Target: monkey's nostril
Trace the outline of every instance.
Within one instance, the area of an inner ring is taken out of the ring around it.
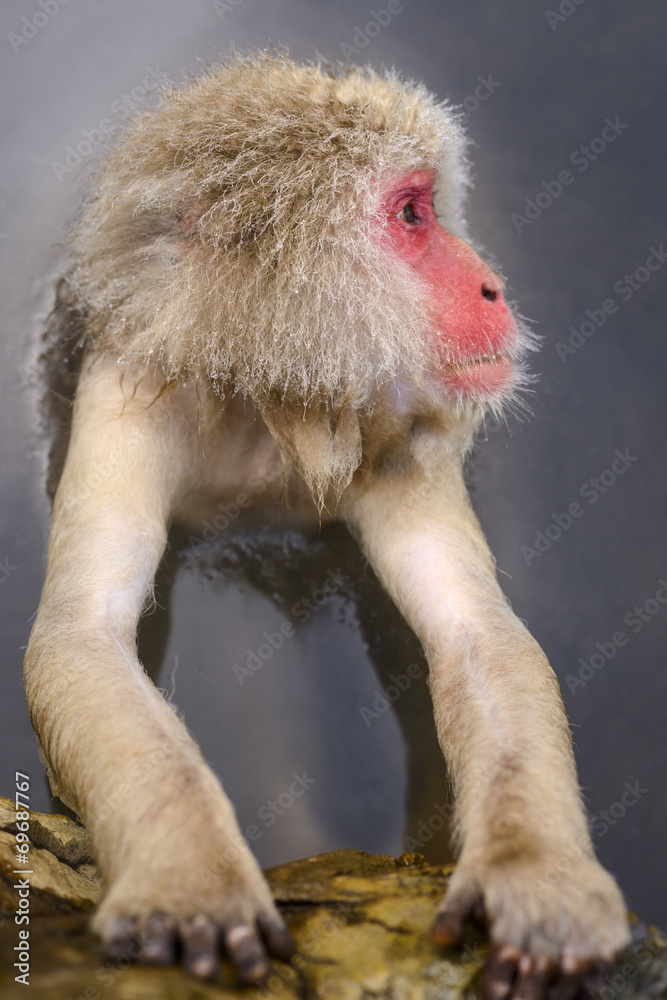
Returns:
[[[484,284],[481,287],[482,297],[490,301],[494,301],[498,298],[498,293]]]

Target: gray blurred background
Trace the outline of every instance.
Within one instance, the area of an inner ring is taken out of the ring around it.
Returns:
[[[580,775],[601,860],[617,875],[632,910],[664,927],[667,921],[664,881],[666,807],[664,646],[667,633],[666,547],[664,266],[666,145],[664,48],[667,10],[661,0],[557,0],[527,3],[424,0],[318,3],[301,0],[116,0],[4,0],[0,14],[3,167],[0,182],[0,268],[2,323],[0,612],[3,624],[0,793],[13,796],[15,770],[31,775],[31,807],[51,810],[21,686],[21,659],[42,584],[50,509],[44,492],[45,442],[37,417],[39,336],[86,176],[103,150],[100,138],[122,122],[129,108],[149,107],[160,76],[176,81],[237,48],[287,46],[294,57],[390,64],[466,109],[476,179],[469,212],[473,237],[504,266],[510,293],[545,340],[531,367],[541,376],[532,399],[533,418],[487,429],[470,468],[473,496],[513,607],[542,644],[560,678],[575,738]],[[420,739],[433,740],[423,678],[410,685],[391,711],[367,715],[393,673],[406,672],[413,652],[392,639],[385,672],[375,673],[352,606],[339,595],[326,602],[242,685],[233,671],[288,619],[271,597],[271,571],[258,586],[172,558],[170,616],[162,611],[145,630],[146,658],[162,662],[158,683],[181,712],[224,782],[263,865],[343,846],[396,854],[411,846],[437,857],[441,771],[419,763]],[[336,567],[347,544],[334,538],[334,553],[317,565]],[[407,770],[427,776],[415,794],[408,789]],[[309,595],[312,583],[293,582],[294,593]],[[417,750],[403,741],[412,721]],[[581,516],[563,516],[576,501]],[[383,609],[373,627],[383,632]]]

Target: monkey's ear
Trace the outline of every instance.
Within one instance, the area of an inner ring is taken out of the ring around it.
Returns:
[[[324,507],[327,495],[331,490],[337,502],[359,466],[362,458],[362,441],[357,408],[346,404],[334,412],[328,404],[312,403],[306,406],[291,406],[282,402],[262,409],[264,419],[284,454],[303,478],[320,510]]]

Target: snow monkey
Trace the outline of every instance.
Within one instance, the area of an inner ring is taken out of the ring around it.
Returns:
[[[540,648],[509,608],[464,484],[462,460],[484,415],[515,399],[531,337],[506,304],[501,277],[468,245],[463,206],[468,182],[465,136],[455,110],[396,74],[295,64],[287,55],[239,56],[181,88],[166,88],[157,107],[133,118],[102,163],[80,215],[51,323],[51,334],[80,359],[66,455],[54,502],[46,581],[24,664],[28,701],[53,791],[83,819],[106,886],[92,923],[112,958],[133,945],[146,962],[168,964],[182,958],[185,969],[201,979],[214,977],[220,955],[227,954],[242,982],[259,982],[269,974],[271,956],[288,958],[294,946],[257,863],[242,837],[232,806],[180,718],[161,696],[138,660],[136,637],[172,523],[198,529],[219,505],[244,496],[248,523],[284,523],[312,533],[333,519],[345,523],[425,651],[437,731],[455,790],[458,863],[432,925],[437,946],[455,945],[469,916],[484,915],[492,944],[485,989],[490,997],[541,997],[557,979],[577,986],[629,942],[624,902],[614,881],[595,859],[579,790],[567,721],[556,678]]]

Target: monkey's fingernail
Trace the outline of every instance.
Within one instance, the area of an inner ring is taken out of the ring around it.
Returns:
[[[460,938],[464,929],[464,920],[461,914],[455,911],[442,911],[437,917],[431,933],[435,942],[441,946],[446,947],[454,945]]]
[[[107,960],[114,962],[124,959],[136,957],[137,952],[135,946],[138,939],[137,930],[137,923],[134,918],[127,916],[118,917],[112,924],[109,936],[104,946],[104,952]]]
[[[254,956],[251,958],[247,958],[242,961],[236,960],[235,965],[238,974],[241,981],[251,984],[261,983],[268,975],[270,970],[270,965],[265,956]]]
[[[257,983],[267,976],[270,970],[270,966],[263,948],[255,933],[249,926],[243,925],[232,928],[227,934],[225,940],[228,952],[239,977],[243,982],[252,983]]]
[[[487,974],[484,979],[482,987],[482,995],[485,1000],[505,1000],[510,994],[514,975],[499,976],[498,974],[491,975]]]
[[[216,973],[217,967],[217,958],[213,953],[207,952],[202,952],[198,954],[190,956],[187,961],[187,967],[190,973],[197,978],[204,979],[212,979]]]
[[[591,970],[594,964],[591,959],[573,955],[572,953],[565,952],[562,957],[561,962],[561,968],[564,974],[570,976],[574,976],[581,975]]]
[[[518,967],[518,980],[512,995],[515,1000],[544,1000],[551,975],[553,965],[549,958],[543,955],[534,958],[529,954],[525,953],[520,956]]]
[[[508,964],[516,965],[519,961],[522,954],[520,949],[513,945],[502,945],[497,948],[495,955],[497,961],[502,964]]]
[[[150,914],[146,921],[143,936],[143,944],[141,958],[143,963],[162,966],[170,964],[174,961],[177,926],[173,918],[162,912],[155,912]]]
[[[218,942],[218,934],[216,926],[211,918],[205,915],[198,915],[189,921],[183,934],[184,944],[184,963],[187,970],[194,976],[201,979],[212,979],[216,975],[218,964],[217,950]]]
[[[257,922],[271,953],[277,957],[287,959],[293,954],[296,949],[296,945],[291,934],[283,922],[272,916],[259,916]]]
[[[482,987],[482,993],[485,1000],[504,1000],[510,995],[517,972],[517,965],[521,956],[520,950],[513,946],[505,945],[495,949],[492,953],[484,977]]]

